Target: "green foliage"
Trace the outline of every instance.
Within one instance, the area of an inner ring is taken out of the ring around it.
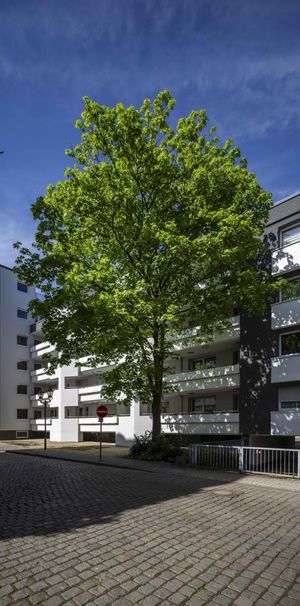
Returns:
[[[151,439],[152,435],[151,432],[146,432],[145,436],[135,436],[135,444],[131,447],[129,455],[130,457],[140,459],[140,460],[165,461],[173,460],[177,456],[182,454],[182,450],[180,444],[180,436],[177,435],[161,434],[153,440]]]
[[[64,181],[49,186],[46,194],[32,205],[33,218],[38,222],[33,252],[16,243],[19,253],[15,268],[21,280],[41,288],[43,300],[34,300],[31,305],[32,314],[44,317],[45,337],[57,346],[59,354],[52,364],[66,364],[87,355],[89,364],[119,362],[107,376],[106,396],[111,400],[129,404],[135,396],[152,405],[154,435],[160,433],[160,404],[165,385],[165,360],[174,354],[174,334],[184,329],[187,320],[196,320],[199,327],[198,339],[208,343],[215,331],[223,330],[234,306],[255,313],[262,311],[266,297],[271,296],[274,289],[264,268],[255,266],[255,260],[266,251],[260,237],[267,219],[272,197],[260,187],[254,174],[249,172],[238,148],[228,139],[223,145],[208,126],[206,111],[192,111],[188,117],[179,119],[175,129],[170,126],[169,117],[175,102],[168,91],[161,91],[153,102],[146,98],[139,109],[119,103],[113,109],[84,97],[84,111],[75,126],[81,131],[81,142],[67,153],[74,161],[74,166],[66,169]]]

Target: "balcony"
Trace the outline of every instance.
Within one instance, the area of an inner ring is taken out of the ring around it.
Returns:
[[[271,359],[271,383],[296,382],[300,382],[300,354],[292,354],[290,355],[282,356],[275,358]]]
[[[273,304],[271,308],[272,328],[273,330],[293,326],[300,324],[300,299],[292,299],[284,302]]]
[[[171,393],[183,393],[196,392],[204,390],[229,389],[236,388],[240,385],[239,365],[231,365],[227,366],[217,367],[180,373],[166,376],[166,382],[171,384],[175,388]]]
[[[300,411],[281,410],[272,412],[271,413],[271,435],[292,435],[300,436]]]
[[[299,242],[280,248],[276,249],[272,254],[272,275],[276,275],[292,271],[300,267],[300,242]]]
[[[235,435],[239,434],[239,412],[216,412],[214,413],[199,413],[179,415],[162,415],[162,428],[164,432],[172,432],[192,434],[223,434]]]
[[[46,354],[55,352],[55,346],[50,344],[49,342],[43,342],[30,348],[30,352],[32,356],[32,358],[41,358]]]
[[[30,420],[30,425],[32,430],[34,430],[43,431],[45,426],[45,422],[44,418],[40,419],[36,419]],[[46,426],[49,430],[52,424],[52,419],[48,418],[46,420]]]
[[[60,403],[60,399],[59,390],[55,389],[53,393],[53,397],[51,401],[49,406],[47,406],[47,408],[52,407],[59,407]],[[38,394],[34,394],[30,395],[30,402],[32,407],[37,407],[41,408],[43,406],[40,402],[38,396]]]
[[[53,374],[48,374],[47,370],[48,369],[43,367],[43,368],[38,369],[30,372],[31,379],[33,383],[46,382],[50,382],[57,381],[58,377],[58,375],[57,371]]]
[[[104,398],[101,397],[101,392],[102,386],[100,385],[96,385],[94,386],[80,387],[78,390],[79,399],[81,404],[83,403],[96,402],[104,401]]]
[[[43,334],[43,329],[42,331],[43,324],[43,320],[39,320],[30,325],[30,333],[36,336],[40,336],[40,338]]]
[[[200,346],[203,345],[200,340],[199,333],[199,327],[194,327],[176,336],[171,338],[173,345],[175,351],[179,351],[184,350],[196,345]],[[213,343],[217,345],[218,344],[223,344],[235,342],[239,339],[240,335],[240,316],[235,316],[227,320],[230,322],[230,327],[222,333],[216,333],[213,337]]]

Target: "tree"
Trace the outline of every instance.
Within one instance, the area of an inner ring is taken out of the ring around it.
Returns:
[[[179,119],[175,128],[170,127],[169,116],[176,103],[168,91],[161,91],[152,102],[146,98],[139,109],[118,104],[112,108],[96,103],[85,96],[82,117],[75,125],[81,132],[81,143],[66,153],[74,159],[74,166],[65,171],[65,180],[49,187],[45,196],[38,198],[32,208],[33,216],[38,222],[33,252],[16,243],[19,253],[15,268],[19,277],[29,284],[38,285],[44,298],[31,303],[32,314],[43,316],[46,338],[57,346],[58,356],[52,364],[67,364],[87,355],[91,364],[119,362],[107,376],[106,395],[112,400],[129,404],[135,396],[152,405],[154,439],[160,432],[161,399],[165,389],[166,362],[173,352],[172,336],[186,326],[187,320],[196,320],[201,341],[210,339],[215,330],[223,330],[234,306],[252,313],[262,311],[266,299],[272,292],[267,271],[255,267],[255,258],[265,250],[260,237],[268,217],[272,197],[262,189],[253,173],[247,171],[247,164],[230,140],[221,145],[214,128],[209,129],[206,111],[192,111],[188,117]]]

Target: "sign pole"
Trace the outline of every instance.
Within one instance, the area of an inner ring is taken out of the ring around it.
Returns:
[[[102,426],[104,417],[106,417],[108,413],[108,411],[107,407],[103,405],[99,405],[96,410],[96,413],[98,417],[100,423],[99,442],[99,461],[101,464],[102,460]]]
[[[101,416],[99,419],[100,424],[100,428],[99,445],[99,461],[101,464],[102,460],[102,429],[103,419]]]

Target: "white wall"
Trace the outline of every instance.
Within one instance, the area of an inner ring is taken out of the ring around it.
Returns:
[[[17,277],[10,269],[0,266],[0,431],[29,430],[29,420],[17,420],[17,408],[25,408],[29,409],[29,395],[17,395],[17,384],[29,385],[29,371],[22,371],[17,369],[17,362],[24,360],[29,361],[29,346],[30,340],[28,337],[28,347],[17,345],[17,334],[29,337],[30,332],[29,327],[33,320],[28,316],[28,320],[17,318],[17,308],[26,309],[30,300],[35,297],[35,288],[29,288],[27,293],[17,290]]]

